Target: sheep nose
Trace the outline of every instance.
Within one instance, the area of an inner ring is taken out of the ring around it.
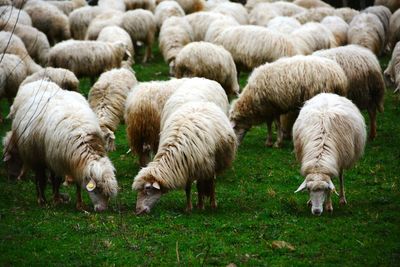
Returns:
[[[313,209],[312,212],[314,215],[321,215],[322,211],[321,209]]]

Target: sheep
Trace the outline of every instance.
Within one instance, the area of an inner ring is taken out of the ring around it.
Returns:
[[[141,169],[134,179],[132,188],[137,191],[136,214],[149,213],[151,209],[164,193],[177,188],[185,188],[187,201],[186,210],[190,212],[192,208],[191,197],[191,185],[193,181],[197,180],[198,198],[198,208],[204,209],[204,197],[209,195],[211,207],[215,209],[217,205],[215,197],[215,176],[231,165],[236,153],[236,137],[225,114],[215,104],[208,102],[199,102],[193,101],[182,106],[168,118],[160,136],[160,146],[154,159],[147,167]]]
[[[3,147],[3,160],[7,175],[8,179],[15,180],[21,180],[27,170],[27,168],[23,163],[21,158],[19,154],[18,148],[16,145],[16,139],[12,132],[13,131],[8,131],[4,137],[2,141]]]
[[[270,0],[249,0],[247,1],[246,2],[245,7],[248,11],[250,13],[254,8],[254,7],[260,3],[269,3],[272,1]]]
[[[299,22],[303,24],[309,22],[319,22],[323,20],[326,16],[334,16],[335,14],[335,9],[331,8],[321,7],[317,8],[312,8],[308,10],[306,10],[293,16],[293,18],[297,19]]]
[[[124,0],[98,0],[98,6],[105,9],[110,10],[117,10],[123,12],[125,12],[126,8]]]
[[[150,159],[150,154],[154,155],[158,148],[160,131],[161,115],[163,109],[166,102],[173,92],[188,79],[173,79],[166,81],[160,81],[144,82],[140,83],[133,88],[128,95],[126,101],[124,115],[127,137],[131,151],[135,154],[139,156],[139,163],[141,167],[145,167]]]
[[[400,10],[398,10],[391,16],[389,25],[389,33],[388,50],[391,51],[392,51],[397,42],[400,41]]]
[[[23,10],[9,6],[0,6],[0,19],[6,20],[9,24],[13,25],[19,23],[17,24],[22,24],[30,26],[32,26],[32,22],[31,18],[27,12]]]
[[[261,26],[245,25],[240,25],[242,26],[229,27],[224,30],[217,36],[213,42],[214,43],[222,46],[231,53],[239,71],[241,68],[252,69],[266,62],[271,62],[283,57],[292,56],[298,53],[296,48],[288,36],[271,31]]]
[[[131,37],[130,36],[125,30],[117,26],[108,26],[104,28],[103,28],[99,34],[97,38],[97,41],[109,42],[110,43],[116,42],[120,42],[124,43],[131,56],[132,61],[133,61],[134,53],[134,48]]]
[[[175,75],[177,78],[186,77],[202,77],[219,82],[224,89],[227,95],[231,97],[237,96],[239,92],[239,85],[237,79],[237,73],[235,64],[230,53],[221,46],[216,45],[206,42],[194,42],[187,45],[180,51],[175,60]]]
[[[335,16],[326,16],[321,22],[321,24],[330,30],[333,34],[335,38],[336,42],[338,46],[346,45],[347,43],[347,33],[349,26],[341,17]]]
[[[384,72],[385,77],[388,82],[394,84],[395,88],[395,92],[398,92],[400,89],[400,42],[398,42],[395,47],[393,51],[391,59],[388,65],[388,66]]]
[[[335,62],[331,60],[314,56],[302,56],[300,55],[289,58],[283,58],[273,63],[267,63],[255,69],[250,76],[247,84],[241,93],[238,99],[233,104],[230,113],[230,118],[239,142],[243,139],[246,133],[252,126],[266,121],[268,128],[268,137],[266,141],[266,146],[272,146],[272,134],[271,130],[272,122],[276,120],[278,137],[274,146],[279,148],[282,144],[282,133],[280,129],[280,125],[279,116],[288,112],[297,110],[305,101],[322,92],[332,92],[341,95],[346,95],[348,86],[348,82],[345,74],[341,67]]]
[[[125,0],[124,3],[125,1],[126,10],[139,9],[145,9],[154,12],[155,8],[156,8],[156,4],[155,0]]]
[[[345,20],[346,23],[350,24],[354,17],[361,13],[357,10],[347,7],[342,7],[344,8],[339,8],[334,10],[334,15],[341,17]]]
[[[382,5],[388,7],[392,13],[396,12],[400,7],[400,2],[397,0],[375,0],[374,3],[375,7],[377,5]]]
[[[295,19],[291,17],[279,16],[270,20],[267,25],[266,25],[269,30],[286,34],[290,34],[291,33],[295,30],[301,27],[301,24]]]
[[[72,38],[76,39],[77,40],[81,40],[85,39],[86,33],[89,26],[91,22],[96,16],[105,11],[104,9],[97,6],[88,6],[80,8],[79,8],[75,10],[69,14],[69,18],[70,30]]]
[[[201,11],[205,9],[205,4],[206,6],[205,0],[176,0],[180,6],[181,6],[185,13],[185,14],[189,14]]]
[[[225,15],[230,16],[236,20],[239,24],[245,25],[249,23],[249,20],[247,11],[243,6],[243,5],[239,3],[228,2],[224,2],[217,5],[212,9],[209,11],[220,13]]]
[[[201,41],[205,40],[205,36],[207,31],[208,31],[210,25],[215,21],[227,17],[225,15],[213,12],[198,12],[188,15],[184,16],[188,22],[193,30],[194,37],[193,41]]]
[[[225,17],[218,19],[214,21],[210,24],[205,36],[204,39],[207,42],[214,43],[217,38],[226,28],[231,27],[238,26],[240,25],[236,20],[231,17],[225,16]]]
[[[38,71],[42,69],[42,67],[35,63],[29,55],[22,40],[16,35],[9,32],[5,32],[1,31],[0,34],[0,51],[3,51],[3,53],[15,54],[16,55],[24,62],[27,68],[28,74],[31,74]]]
[[[79,90],[79,81],[73,72],[68,69],[47,67],[25,78],[21,84],[22,86],[31,82],[37,81],[39,80],[46,79],[57,84],[61,88],[69,91],[73,91],[78,92]]]
[[[384,34],[385,38],[384,45],[386,47],[389,37],[389,29],[390,19],[392,14],[390,10],[387,7],[383,6],[372,6],[363,10],[362,13],[370,13],[376,15],[379,19],[384,29]]]
[[[301,14],[301,13],[306,11],[306,9],[292,3],[285,2],[279,1],[280,2],[268,3],[261,3],[256,6],[249,14],[249,23],[251,24],[258,25],[262,26],[267,25],[268,22],[275,17],[280,16],[293,16],[297,14]]]
[[[85,41],[70,40],[59,43],[50,49],[48,59],[48,65],[54,67],[58,67],[71,70],[78,78],[85,76],[93,78],[98,76],[105,71],[113,68],[117,68],[121,66],[121,62],[130,58],[129,54],[126,53],[127,50],[124,44],[120,42],[113,43],[109,43],[98,41]]]
[[[369,49],[377,55],[381,53],[384,47],[385,36],[384,29],[381,22],[377,16],[373,14],[362,13],[358,15],[351,21],[347,35],[349,44],[356,44],[365,47]]]
[[[157,27],[154,15],[150,11],[141,9],[137,9],[135,10],[131,10],[126,12],[122,18],[122,22],[121,26],[124,30],[128,32],[133,42],[135,43],[139,41],[143,42],[146,47],[145,54],[142,61],[144,63],[148,61],[152,56],[152,47],[154,40]]]
[[[46,35],[40,31],[35,28],[28,25],[18,24],[14,25],[14,24],[7,23],[7,21],[0,19],[0,27],[3,31],[12,32],[20,38],[23,42],[29,55],[33,58],[38,62],[43,65],[47,63],[47,55],[50,48],[50,45]]]
[[[46,1],[49,3],[55,6],[66,15],[68,16],[72,11],[81,7],[87,6],[87,4],[85,0],[73,0],[69,1],[65,0],[59,1],[61,0],[55,0],[51,1]]]
[[[11,6],[12,4],[11,0],[0,0],[0,6]]]
[[[299,28],[294,31],[290,34],[292,42],[295,44],[298,52],[304,55],[308,55],[315,51],[322,49],[326,49],[330,48],[337,47],[336,39],[332,32],[326,27],[322,24],[313,22],[310,22],[303,25]]]
[[[334,60],[342,67],[347,77],[349,86],[348,88],[347,97],[361,110],[365,109],[368,111],[370,120],[370,133],[369,137],[372,141],[376,136],[376,117],[377,111],[382,112],[384,111],[384,99],[385,85],[380,65],[376,56],[368,49],[355,45],[350,45],[341,47],[315,52],[314,55]]]
[[[101,130],[106,143],[105,147],[107,151],[115,151],[115,137],[114,133],[123,117],[126,98],[131,88],[137,84],[137,80],[134,73],[129,66],[126,68],[113,69],[102,74],[97,81],[89,91],[88,100],[90,106],[96,114],[99,120]]]
[[[61,181],[60,177],[67,175],[72,177],[77,184],[77,208],[83,209],[83,205],[80,193],[81,186],[87,189],[94,206],[94,211],[101,211],[107,208],[108,198],[116,195],[118,187],[114,174],[115,170],[104,149],[104,142],[99,124],[95,114],[90,108],[83,96],[78,93],[63,90],[54,83],[47,81],[41,80],[24,85],[20,88],[12,106],[9,115],[12,119],[12,133],[16,139],[15,143],[23,163],[35,172],[38,203],[43,205],[46,201],[44,191],[47,181],[45,174],[46,169],[50,170],[53,185],[54,201],[62,201],[59,191]],[[12,157],[9,161],[13,161]]]
[[[184,46],[194,40],[194,36],[192,28],[184,17],[171,17],[166,20],[161,27],[159,35],[159,47],[165,61],[165,62],[169,64],[170,71],[170,75],[174,75],[174,62],[177,55]]]
[[[158,29],[159,28],[160,28],[164,21],[170,17],[174,16],[181,17],[185,16],[185,14],[183,10],[179,4],[175,1],[164,1],[157,5],[157,6],[155,10],[155,17]]]
[[[46,34],[51,45],[64,40],[70,39],[71,35],[70,34],[69,21],[67,16],[61,11],[56,7],[50,4],[43,1],[30,1],[24,6],[24,10],[29,14],[32,20],[32,25],[39,30]]]
[[[228,116],[230,105],[226,94],[224,90],[221,85],[214,81],[208,79],[202,78],[192,78],[182,83],[179,87],[167,101],[162,111],[160,128],[164,129],[165,124],[169,117],[184,104],[192,101],[201,102],[211,102],[215,104]]]
[[[325,202],[325,209],[331,213],[333,210],[331,196],[331,191],[336,192],[335,187],[332,181],[333,177],[339,177],[340,186],[339,195],[340,199],[338,204],[343,205],[347,203],[344,190],[344,180],[343,171],[352,167],[363,154],[366,141],[366,132],[364,119],[362,115],[355,105],[349,100],[345,98],[334,94],[322,93],[307,101],[301,110],[299,116],[294,125],[293,130],[293,141],[297,160],[301,163],[301,175],[305,177],[304,181],[295,192],[308,190],[310,195],[311,212],[315,215],[321,215],[323,211]]]
[[[99,37],[98,36],[102,29],[108,26],[120,26],[121,28],[122,23],[122,19],[124,15],[124,13],[120,11],[111,9],[110,10],[102,11],[91,21],[87,29],[85,37],[85,40],[95,40]]]
[[[26,78],[28,74],[28,70],[24,62],[20,58],[19,56],[11,54],[0,54],[0,100],[6,97],[9,103],[12,104],[12,99],[17,93],[17,91],[22,81]],[[0,113],[0,122],[2,121],[2,117]]]
[[[317,8],[321,7],[328,8],[333,8],[332,6],[320,0],[296,0],[292,3],[308,9],[313,8]]]

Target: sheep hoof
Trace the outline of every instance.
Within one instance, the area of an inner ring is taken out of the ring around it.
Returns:
[[[346,198],[345,197],[341,197],[339,201],[339,203],[342,207],[343,206],[347,204]]]
[[[268,147],[272,147],[273,146],[273,142],[271,140],[267,140],[265,143],[265,146]]]
[[[198,204],[197,207],[199,210],[205,210],[204,204]]]
[[[210,205],[210,206],[212,210],[216,210],[217,208],[217,203],[216,202],[212,202]]]
[[[193,209],[192,205],[187,205],[185,209],[186,214],[187,213],[191,213]]]
[[[86,205],[82,202],[79,203],[79,201],[76,205],[76,209],[80,211],[86,211],[87,209]]]

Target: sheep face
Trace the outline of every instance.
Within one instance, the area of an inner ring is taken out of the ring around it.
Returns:
[[[15,179],[20,178],[23,168],[23,162],[19,154],[17,146],[14,144],[13,139],[12,133],[11,131],[6,134],[6,135],[3,140],[3,145],[4,149],[3,154],[3,160],[5,164],[8,176],[11,179]]]
[[[137,196],[136,209],[136,214],[138,215],[148,213],[150,213],[151,209],[160,198],[162,194],[160,186],[157,182],[149,183],[151,182],[146,182],[141,190],[140,189]]]
[[[89,194],[89,196],[94,206],[94,210],[99,212],[103,211],[107,209],[109,197],[105,194],[102,191],[96,184],[96,183],[93,179],[89,179],[91,180],[86,184],[86,188]]]

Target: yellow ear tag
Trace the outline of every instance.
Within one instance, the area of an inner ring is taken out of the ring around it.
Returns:
[[[94,181],[92,180],[91,179],[87,185],[86,184],[86,189],[90,192],[94,190],[96,187],[96,185]]]

